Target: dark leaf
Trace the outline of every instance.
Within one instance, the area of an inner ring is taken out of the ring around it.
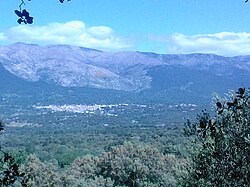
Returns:
[[[25,176],[25,173],[22,173],[18,176],[23,177]]]
[[[239,87],[238,92],[235,93],[242,95],[245,93],[245,88],[240,88]]]
[[[221,110],[217,112],[219,113],[217,114],[222,114],[223,112],[223,110]]]
[[[22,12],[22,16],[23,16],[27,19],[29,16],[29,12],[25,11],[27,10],[25,8]]]
[[[206,123],[202,121],[200,121],[200,128],[206,128]]]
[[[4,171],[5,175],[9,176],[11,172],[9,170],[5,170],[7,171]]]
[[[209,121],[208,125],[209,127],[212,126],[212,120],[210,118]]]
[[[33,17],[28,17],[26,20],[28,24],[32,24],[33,22]]]
[[[227,104],[228,108],[232,108],[230,107],[234,106],[234,103],[230,102],[227,102]]]
[[[235,106],[236,105],[238,104],[238,101],[236,97],[233,102]]]
[[[221,102],[217,102],[216,105],[218,108],[222,108],[222,106]]]
[[[215,127],[213,126],[211,126],[210,129],[211,131],[215,131]]]
[[[22,20],[24,19],[20,18],[16,21],[20,24],[24,21]]]
[[[22,15],[21,11],[16,10],[14,11],[15,13],[18,17],[22,17]]]
[[[205,138],[206,134],[206,130],[205,132],[204,130],[202,138]]]
[[[16,173],[18,170],[18,165],[16,164],[15,163],[12,167],[12,168]]]

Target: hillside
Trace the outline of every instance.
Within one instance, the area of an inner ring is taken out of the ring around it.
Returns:
[[[35,83],[36,89],[45,87],[49,85],[55,88],[54,86],[69,88],[92,88],[114,90],[119,90],[129,92],[144,93],[160,93],[161,97],[178,98],[182,100],[195,97],[210,98],[212,92],[227,92],[228,89],[234,89],[238,87],[248,87],[250,80],[250,56],[223,57],[211,54],[197,54],[179,55],[133,52],[107,52],[91,49],[72,46],[61,45],[41,46],[30,44],[20,43],[16,43],[8,46],[0,46],[0,53],[1,77],[1,85],[7,85],[14,88],[18,88],[21,84],[23,89],[27,88]]]

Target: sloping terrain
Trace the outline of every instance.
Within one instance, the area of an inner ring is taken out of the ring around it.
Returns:
[[[175,97],[190,98],[198,96],[210,99],[212,91],[225,92],[229,89],[237,89],[237,87],[248,87],[250,82],[250,56],[224,57],[211,54],[200,54],[178,55],[148,53],[136,52],[107,52],[91,49],[72,46],[61,45],[41,46],[31,44],[17,43],[12,45],[0,47],[0,55],[1,85],[14,88],[23,89],[36,85],[37,88],[49,86],[56,86],[82,88],[91,88],[115,90],[119,90],[129,92],[161,93],[161,97]]]

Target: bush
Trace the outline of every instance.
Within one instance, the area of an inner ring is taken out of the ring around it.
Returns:
[[[27,186],[32,187],[48,186],[52,187],[63,186],[62,183],[60,176],[60,175],[57,171],[57,169],[53,164],[49,163],[44,163],[39,160],[35,155],[30,155],[27,160],[27,162],[23,168],[22,168],[25,174],[26,173],[25,177],[28,182],[27,181]]]
[[[198,122],[192,125],[188,120],[185,132],[186,134],[195,138],[193,142],[195,148],[192,156],[193,166],[190,170],[189,178],[184,179],[183,186],[250,186],[250,96],[249,91],[241,87],[236,93],[232,94],[225,100],[217,98],[215,103],[216,107],[216,114],[214,118],[211,118],[207,112],[203,111],[202,115],[198,116]]]
[[[0,146],[0,186],[10,186],[17,185],[25,187],[27,186],[27,181],[25,178],[25,173],[20,171],[20,169],[19,167],[22,162],[25,158],[24,159],[25,155],[24,154],[20,152],[19,153],[12,151],[14,152],[10,153],[3,151],[1,145]],[[0,132],[1,134],[4,130],[4,126],[3,121],[0,120]]]
[[[148,187],[165,186],[176,186],[177,182],[175,178],[185,175],[186,170],[185,170],[187,163],[185,159],[177,159],[174,154],[164,155],[156,148],[152,146],[143,144],[133,144],[129,142],[125,142],[124,145],[112,147],[110,151],[104,153],[98,157],[90,156],[86,156],[75,160],[65,175],[65,179],[68,183],[68,186],[72,186],[76,185],[76,181],[80,182],[81,181],[87,182],[89,181],[94,184],[100,181],[107,181],[102,185],[106,187],[111,186]]]
[[[126,143],[122,146],[118,146],[114,148],[109,152],[107,152],[100,156],[100,159],[98,165],[100,175],[104,176],[104,178],[110,178],[115,181],[115,185],[124,185],[133,187],[134,186],[143,186],[144,182],[155,183],[159,183],[164,182],[162,176],[163,173],[167,173],[171,168],[171,163],[166,163],[170,161],[162,154],[157,149],[150,146],[136,146],[130,143]]]

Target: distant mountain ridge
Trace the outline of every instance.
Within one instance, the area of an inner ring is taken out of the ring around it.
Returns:
[[[202,89],[206,89],[206,93],[217,89],[223,89],[250,85],[250,56],[225,57],[211,54],[191,54],[183,55],[146,53],[140,52],[107,52],[91,49],[65,45],[59,45],[41,46],[30,44],[20,43],[16,43],[8,46],[0,46],[0,69],[4,69],[15,77],[19,80],[23,80],[27,82],[44,82],[53,85],[68,87],[84,87],[105,89],[142,92],[147,90],[156,91],[167,91],[175,93],[177,91],[188,93],[203,93]],[[1,80],[6,75],[1,74]]]

